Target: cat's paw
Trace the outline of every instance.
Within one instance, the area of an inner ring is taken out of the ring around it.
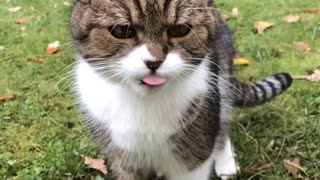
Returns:
[[[236,175],[239,168],[236,164],[235,159],[232,157],[228,157],[230,158],[221,159],[216,161],[215,164],[215,169],[217,176],[223,180],[226,180],[231,179]]]

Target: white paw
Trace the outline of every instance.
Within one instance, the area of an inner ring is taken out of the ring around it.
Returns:
[[[235,175],[236,175],[239,168],[236,164],[235,161],[236,160],[232,157],[231,157],[224,159],[220,159],[215,162],[215,169],[217,176],[221,178],[222,180],[226,180],[230,179]]]

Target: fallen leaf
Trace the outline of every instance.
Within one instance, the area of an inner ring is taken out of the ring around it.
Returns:
[[[250,173],[256,173],[266,170],[273,168],[273,164],[271,163],[267,164],[266,164],[260,167],[254,168],[248,168],[244,169],[245,172]]]
[[[21,29],[21,31],[25,31],[26,30],[26,26],[22,26]]]
[[[18,6],[19,7],[8,8],[8,11],[12,13],[17,12],[22,10],[22,7]]]
[[[290,173],[291,174],[296,178],[297,178],[300,171],[301,171],[306,174],[306,173],[305,169],[301,167],[300,160],[299,158],[296,158],[292,161],[288,160],[284,160],[283,163],[285,167]]]
[[[320,8],[313,8],[315,9],[304,10],[303,12],[305,13],[316,14],[320,14]]]
[[[274,23],[265,21],[257,21],[259,22],[255,22],[254,26],[257,30],[258,34],[263,34],[265,30],[266,30],[274,26]]]
[[[26,19],[24,18],[18,18],[20,19],[16,19],[15,22],[17,24],[22,24],[26,22]]]
[[[70,6],[72,5],[68,2],[64,1],[63,4],[65,6]]]
[[[9,94],[1,96],[0,97],[0,102],[6,101],[7,100],[12,99],[16,96],[13,94]]]
[[[0,47],[0,52],[1,52],[5,51],[5,47],[1,46]]]
[[[226,22],[230,20],[230,16],[229,16],[225,14],[222,15],[224,22]]]
[[[34,62],[41,64],[44,64],[45,62],[45,60],[41,58],[30,57],[26,59],[29,61]]]
[[[84,163],[91,168],[99,171],[105,175],[107,175],[108,171],[106,165],[104,163],[105,161],[101,159],[95,159],[85,156],[81,156],[83,157],[85,161]]]
[[[233,14],[231,15],[235,17],[239,16],[240,13],[238,8],[233,8],[231,14]]]
[[[234,65],[249,65],[250,63],[250,61],[244,58],[236,58],[234,61]]]
[[[49,44],[47,49],[47,53],[51,55],[57,53],[58,51],[59,46],[60,48],[60,42],[58,41],[54,42]]]
[[[312,74],[303,76],[299,76],[293,77],[293,79],[298,80],[305,80],[313,82],[320,82],[320,70],[318,69],[316,70],[314,70],[314,72]]]
[[[297,42],[296,44],[295,42],[295,47],[298,52],[306,53],[307,52],[311,51],[311,49],[309,45],[303,42]]]
[[[39,144],[34,143],[30,146],[32,146],[32,148],[38,151],[42,151],[40,150],[44,149],[43,146],[42,146]]]
[[[298,15],[289,15],[285,17],[282,19],[288,23],[292,23],[299,22],[300,18],[300,16]]]

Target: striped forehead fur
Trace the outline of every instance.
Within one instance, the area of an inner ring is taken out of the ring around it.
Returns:
[[[208,54],[208,46],[214,36],[215,26],[215,16],[211,4],[212,0],[143,0],[119,0],[115,1],[107,0],[93,0],[89,1],[79,0],[74,7],[71,20],[71,31],[77,47],[80,53],[85,59],[92,58],[104,58],[109,60],[109,64],[126,55],[131,52],[134,48],[147,43],[151,54],[158,59],[163,59],[171,51],[178,52],[187,63],[195,65]],[[132,25],[138,32],[137,37],[130,39],[116,39],[108,32],[108,28],[117,26],[118,25]],[[185,24],[192,27],[190,35],[180,39],[168,38],[164,33],[167,28],[173,25],[180,25]]]

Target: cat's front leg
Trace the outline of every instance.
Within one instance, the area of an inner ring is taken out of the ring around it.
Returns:
[[[144,180],[144,179],[141,173],[142,173],[141,169],[136,165],[134,164],[135,160],[132,156],[127,153],[122,152],[124,151],[118,150],[114,150],[113,152],[109,153],[107,157],[110,164],[110,168],[112,172],[112,176],[117,178],[115,179],[118,180]]]
[[[237,174],[238,167],[236,164],[232,149],[231,142],[229,137],[225,137],[224,140],[223,146],[221,148],[221,145],[216,148],[215,149],[214,155],[215,159],[215,171],[218,177],[219,177],[223,180],[227,180],[230,179]]]
[[[212,170],[213,159],[211,158],[210,158],[199,167],[191,171],[187,171],[184,173],[174,173],[167,179],[170,180],[209,180]]]

